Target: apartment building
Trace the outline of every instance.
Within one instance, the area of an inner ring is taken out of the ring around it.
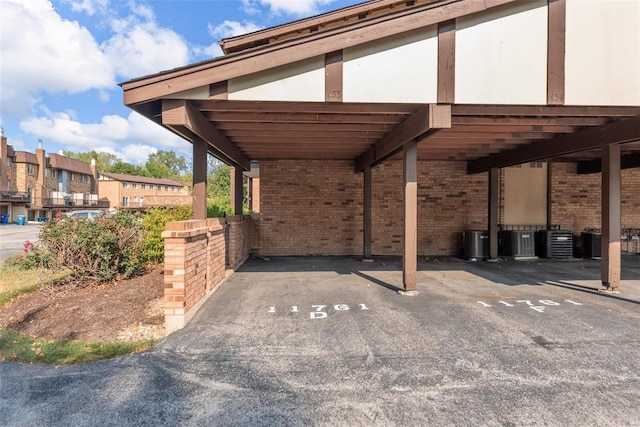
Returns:
[[[0,214],[7,215],[7,221],[14,221],[20,216],[25,216],[28,221],[43,221],[59,212],[65,212],[76,209],[108,209],[109,200],[99,198],[97,190],[97,180],[98,172],[95,164],[90,165],[80,161],[66,157],[61,153],[47,155],[40,142],[36,152],[17,151],[7,143],[6,137],[2,136],[1,149],[1,165],[0,171],[1,183]]]
[[[139,210],[154,207],[163,207],[189,205],[193,202],[188,186],[182,182],[169,179],[162,179],[114,173],[99,172],[99,197],[110,201],[110,208],[120,209]]]

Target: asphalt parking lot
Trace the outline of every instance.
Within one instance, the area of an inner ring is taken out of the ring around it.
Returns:
[[[28,240],[34,243],[37,242],[41,226],[40,224],[28,223],[22,226],[15,224],[0,224],[0,261],[6,259],[9,255],[22,252],[24,248],[24,243]]]
[[[482,425],[640,426],[640,256],[623,257],[623,279],[620,294],[598,293],[599,262],[595,261],[557,261],[478,263],[447,259],[419,263],[418,296],[400,296],[394,289],[402,283],[399,258],[377,258],[370,265],[351,258],[282,257],[249,260],[216,291],[186,328],[173,334],[146,353],[86,365],[65,367],[33,366],[0,363],[0,417],[5,425],[408,425]]]

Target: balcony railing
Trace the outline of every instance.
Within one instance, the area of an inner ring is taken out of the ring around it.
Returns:
[[[83,207],[90,208],[109,208],[110,204],[108,200],[104,199],[82,199],[60,198],[43,198],[39,199],[34,199],[34,206],[40,206],[44,208],[64,208],[62,207],[75,208]]]
[[[28,193],[19,192],[13,191],[2,191],[0,194],[0,202],[23,203],[28,203],[31,201]]]

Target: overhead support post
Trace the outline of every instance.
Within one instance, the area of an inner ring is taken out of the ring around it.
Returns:
[[[373,166],[400,152],[405,144],[410,141],[421,140],[428,136],[433,134],[442,129],[451,127],[451,105],[445,105],[427,104],[420,108],[412,115],[382,138],[370,149],[358,158],[355,162],[355,168],[356,172],[361,172],[365,166]]]
[[[488,181],[489,192],[488,193],[488,223],[489,245],[489,260],[497,260],[498,256],[498,235],[499,213],[499,168],[493,168],[488,171],[489,176]]]
[[[207,142],[197,137],[193,141],[193,219],[207,219]]]
[[[242,205],[243,197],[243,176],[242,169],[233,166],[230,170],[230,192],[231,202],[233,210],[233,215],[242,215],[243,213]]]
[[[417,282],[417,141],[410,141],[403,146],[403,165],[404,187],[404,229],[403,238],[404,242],[403,249],[403,285],[405,291],[415,291]]]
[[[612,144],[602,147],[602,218],[601,277],[603,286],[610,290],[616,291],[620,284],[621,260],[621,247],[620,243],[621,231],[621,186],[620,145]]]
[[[363,211],[363,251],[364,259],[371,259],[372,251],[372,169],[369,165],[364,168],[363,188],[364,186]]]

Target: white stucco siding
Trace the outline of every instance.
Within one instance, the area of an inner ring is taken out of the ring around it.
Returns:
[[[343,102],[384,102],[433,103],[437,102],[437,27],[431,26],[424,29],[413,31],[351,48],[345,49],[343,55]]]
[[[314,101],[319,102],[324,101],[324,57],[315,57],[306,60],[229,80],[228,89],[228,99],[233,100],[291,101]]]
[[[455,99],[456,103],[537,104],[546,104],[547,70],[547,48],[548,16],[546,0],[540,0],[533,2],[517,2],[458,19],[456,23],[456,46]]]
[[[569,105],[640,105],[640,0],[567,0],[566,21],[565,103]]]

